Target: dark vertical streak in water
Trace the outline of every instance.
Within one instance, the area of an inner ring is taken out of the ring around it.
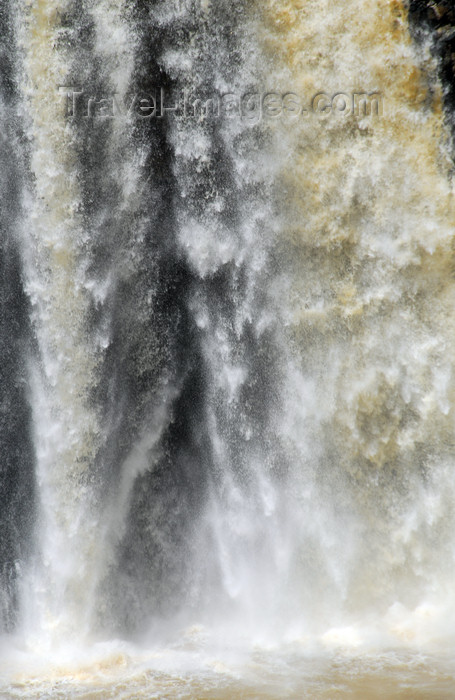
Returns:
[[[16,624],[18,611],[18,581],[25,562],[29,554],[34,516],[34,464],[31,434],[31,414],[27,399],[27,363],[30,339],[29,310],[21,275],[21,265],[16,236],[16,228],[21,216],[21,190],[23,186],[21,170],[21,156],[23,152],[19,119],[16,113],[17,97],[14,79],[13,59],[15,52],[9,3],[5,2],[0,8],[0,95],[2,114],[0,138],[0,333],[0,594],[0,630],[11,631]]]
[[[118,286],[112,310],[113,340],[106,359],[106,380],[112,386],[111,405],[121,405],[121,416],[117,422],[119,440],[123,443],[114,458],[117,464],[139,436],[141,429],[151,429],[153,414],[166,400],[166,393],[172,389],[175,393],[156,456],[150,457],[150,469],[138,477],[134,485],[126,534],[118,547],[115,575],[111,577],[112,608],[116,611],[117,623],[123,631],[133,631],[142,625],[147,617],[174,605],[185,588],[189,524],[203,493],[205,438],[201,418],[203,381],[194,325],[187,309],[187,302],[192,276],[185,261],[178,255],[174,204],[176,195],[172,148],[169,140],[167,119],[136,120],[132,136],[134,147],[142,156],[141,180],[144,184],[142,199],[135,221],[125,222],[126,227],[143,229],[143,243],[137,248],[134,272]],[[137,37],[133,89],[154,93],[163,89],[168,96],[175,85],[158,60],[170,37],[149,20],[150,4],[138,3],[130,8],[129,19]],[[189,421],[189,415],[202,427],[196,433]]]

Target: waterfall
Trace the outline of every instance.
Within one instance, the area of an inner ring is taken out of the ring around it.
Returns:
[[[6,1],[0,11],[2,41],[0,90],[1,226],[1,446],[0,626],[6,646],[12,638],[20,659],[53,659],[69,648],[66,660],[118,649],[103,665],[129,664],[156,646],[151,666],[159,674],[168,651],[229,647],[226,664],[242,649],[299,646],[314,650],[442,649],[452,644],[455,504],[453,417],[455,393],[453,238],[455,219],[448,52],[450,11],[388,0],[227,2],[211,0],[87,0]]]

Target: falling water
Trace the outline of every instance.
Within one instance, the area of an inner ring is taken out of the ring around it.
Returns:
[[[446,81],[451,12],[438,2],[424,14],[422,5],[391,0],[226,2],[222,1],[8,0],[1,9],[0,151],[2,336],[0,612],[3,697],[359,697],[452,698],[455,686],[453,647],[455,544],[454,424],[455,380],[453,240],[455,213],[452,182],[451,88]]]

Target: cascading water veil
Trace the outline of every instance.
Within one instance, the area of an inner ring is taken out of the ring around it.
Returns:
[[[448,3],[423,0],[230,0],[4,0],[0,10],[1,308],[0,501],[0,697],[5,698],[380,698],[453,698],[455,694],[455,321],[453,149],[455,14]]]

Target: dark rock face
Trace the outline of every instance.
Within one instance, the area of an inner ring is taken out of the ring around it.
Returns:
[[[416,41],[420,43],[429,31],[432,41],[432,51],[439,61],[439,75],[443,84],[445,105],[452,130],[455,128],[454,112],[455,104],[455,5],[452,0],[409,0],[409,17],[411,33]]]

